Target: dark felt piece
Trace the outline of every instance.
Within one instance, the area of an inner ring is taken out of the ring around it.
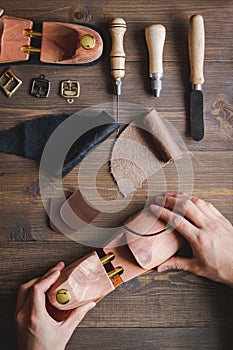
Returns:
[[[45,146],[52,133],[54,132],[56,128],[70,116],[66,114],[59,114],[57,115],[48,115],[30,120],[18,125],[18,126],[0,132],[0,152],[4,152],[21,156],[38,161],[40,161]],[[95,117],[86,117],[78,116],[75,120],[75,130],[77,130],[77,139],[70,148],[67,154],[62,168],[57,164],[56,159],[48,165],[46,171],[58,177],[63,177],[71,171],[86,155],[115,131],[119,126],[106,112],[102,112]],[[61,137],[60,142],[62,143],[64,137],[64,133]]]

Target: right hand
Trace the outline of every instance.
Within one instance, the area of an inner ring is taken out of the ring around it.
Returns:
[[[152,204],[150,208],[153,214],[170,224],[173,227],[187,240],[191,247],[193,255],[192,258],[187,258],[176,256],[170,258],[158,267],[158,273],[170,269],[176,269],[189,271],[195,274],[206,277],[215,281],[227,284],[233,287],[233,227],[229,221],[210,203],[208,203],[201,199],[184,194],[178,195],[168,193],[163,197],[156,197],[156,202],[159,206]]]

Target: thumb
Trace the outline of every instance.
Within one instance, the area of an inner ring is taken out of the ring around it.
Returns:
[[[192,258],[186,258],[180,257],[176,256],[178,257],[173,257],[169,259],[163,263],[158,266],[157,269],[158,272],[163,272],[167,270],[173,270],[171,269],[188,271],[194,273],[195,273],[195,267],[194,262]]]
[[[73,310],[66,321],[62,324],[71,332],[71,335],[75,329],[79,324],[85,316],[89,310],[90,311],[95,305],[96,307],[96,303],[94,302],[90,302],[90,303],[83,305]]]

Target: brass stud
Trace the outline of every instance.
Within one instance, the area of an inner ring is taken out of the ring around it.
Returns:
[[[29,28],[30,29],[24,29],[23,31],[23,35],[33,38],[41,37],[42,35],[42,33],[40,32],[36,32]]]
[[[100,259],[102,264],[105,265],[111,261],[115,258],[115,254],[113,253],[109,253]]]
[[[41,49],[39,48],[33,47],[28,45],[24,45],[21,47],[21,51],[24,52],[29,53],[27,54],[36,53],[40,53],[41,51]]]
[[[57,300],[59,304],[63,304],[63,305],[68,303],[71,299],[71,296],[69,291],[65,289],[62,289],[58,291],[56,295],[56,300]]]
[[[115,276],[120,275],[124,272],[124,269],[121,267],[116,267],[115,269],[109,272],[108,273],[108,277],[110,278],[114,278]]]
[[[95,45],[95,39],[92,35],[88,34],[87,34],[83,36],[82,37],[80,42],[82,47],[87,50],[93,49]]]

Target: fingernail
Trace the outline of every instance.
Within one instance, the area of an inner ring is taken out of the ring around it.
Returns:
[[[165,202],[165,198],[161,196],[157,196],[159,197],[156,197],[156,202],[159,204],[163,204]]]
[[[60,262],[55,266],[60,267],[64,265],[64,262],[62,261]]]
[[[171,192],[167,192],[166,195],[166,197],[173,197],[174,195],[175,194]]]
[[[166,265],[159,267],[159,272],[163,272],[168,270],[172,268],[170,267],[172,266]]]
[[[150,205],[150,209],[153,211],[154,210],[159,210],[161,207],[155,204],[151,204],[153,205]]]

